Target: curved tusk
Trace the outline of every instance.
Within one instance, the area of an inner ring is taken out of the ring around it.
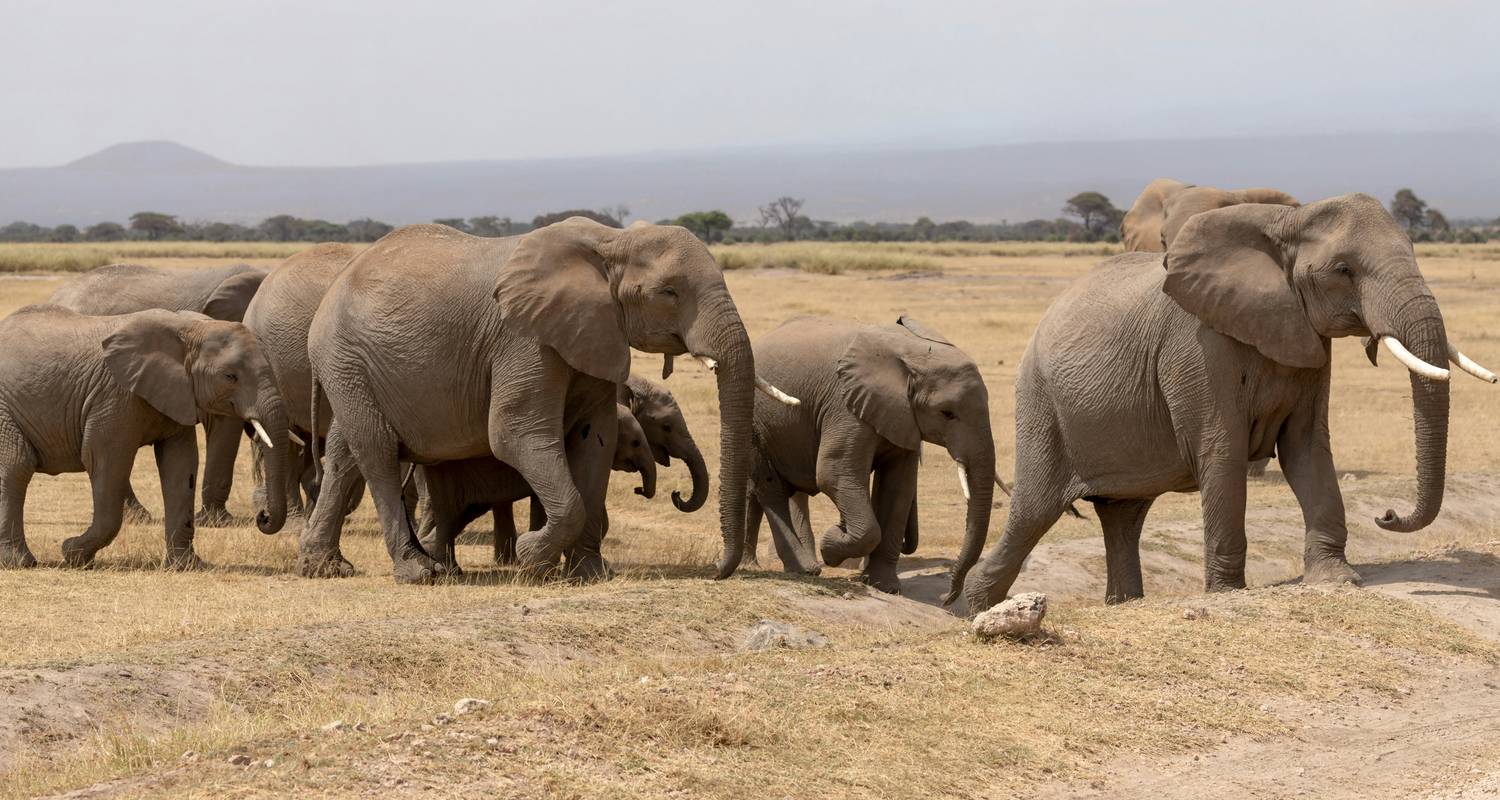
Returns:
[[[1464,371],[1479,379],[1492,384],[1497,383],[1497,376],[1492,372],[1486,369],[1459,351],[1453,344],[1449,343],[1447,347],[1450,361],[1457,365]]]
[[[957,465],[958,477],[961,488],[966,501],[971,500],[971,494],[966,473],[963,465]]]
[[[1449,370],[1431,365],[1413,354],[1395,337],[1385,336],[1380,339],[1395,358],[1396,358],[1412,372],[1422,377],[1437,381],[1449,381]]]
[[[291,442],[299,447],[305,447],[306,445],[305,441],[294,432],[289,429],[288,434],[289,439]]]
[[[779,389],[758,375],[755,378],[755,385],[758,390],[771,397],[789,406],[800,406],[800,399],[792,396]],[[713,358],[694,354],[694,357],[701,362],[711,371],[716,371],[717,363]]]
[[[271,440],[268,434],[262,425],[259,420],[251,419],[250,422],[254,429],[257,435],[266,446],[267,448],[274,449],[274,445]]]

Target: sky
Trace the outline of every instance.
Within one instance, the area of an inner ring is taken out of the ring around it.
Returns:
[[[654,153],[715,148],[953,146],[1032,141],[1236,136],[1253,134],[1500,129],[1500,1],[1412,0],[1215,2],[1210,0],[1048,1],[741,0],[737,2],[380,0],[177,0],[0,0],[0,75],[8,76],[0,108],[0,166],[58,165],[118,142],[165,138],[240,164],[309,166]]]

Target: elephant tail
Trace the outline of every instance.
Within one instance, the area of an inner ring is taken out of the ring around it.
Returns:
[[[323,468],[320,451],[320,442],[318,414],[321,396],[321,386],[315,375],[312,380],[310,418],[311,424],[310,440],[309,444],[314,472],[313,482],[314,496],[320,494],[321,486],[323,479]]]

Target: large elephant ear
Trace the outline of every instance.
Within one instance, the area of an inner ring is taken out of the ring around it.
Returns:
[[[881,436],[904,449],[913,450],[920,446],[921,438],[911,403],[911,375],[901,354],[905,350],[895,338],[909,335],[889,328],[867,328],[856,335],[839,359],[836,370],[839,387],[845,405],[857,418],[874,428]]]
[[[622,309],[617,302],[601,249],[620,231],[582,217],[574,217],[524,235],[500,269],[494,292],[504,322],[556,350],[568,364],[586,374],[618,384],[628,379],[630,359]]]
[[[182,425],[195,425],[198,420],[198,408],[190,376],[185,365],[186,351],[182,337],[183,321],[170,312],[156,311],[130,315],[128,320],[102,341],[105,365],[122,388],[140,397],[157,410]]]
[[[1325,341],[1311,324],[1292,285],[1287,265],[1295,256],[1295,246],[1278,240],[1268,232],[1295,211],[1281,205],[1243,204],[1196,214],[1184,224],[1166,255],[1164,291],[1180,305],[1216,331],[1255,347],[1260,353],[1284,365],[1303,368],[1321,367],[1328,362]]]
[[[238,322],[242,321],[246,310],[267,274],[266,270],[246,269],[224,278],[210,295],[201,311],[212,319]]]

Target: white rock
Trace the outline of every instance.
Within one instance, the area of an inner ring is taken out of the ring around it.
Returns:
[[[455,715],[462,715],[482,710],[490,706],[491,702],[487,700],[476,698],[464,698],[456,701],[453,707]]]
[[[1045,594],[1032,592],[1018,595],[1007,600],[976,616],[971,623],[971,629],[979,638],[987,639],[1003,636],[1014,638],[1022,638],[1037,634],[1046,612],[1047,601]]]

